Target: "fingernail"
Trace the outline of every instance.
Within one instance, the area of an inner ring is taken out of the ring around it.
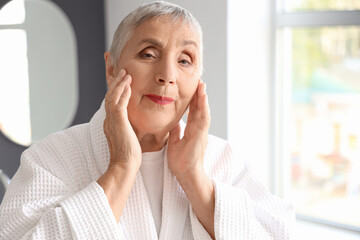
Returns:
[[[204,91],[206,94],[206,86],[207,86],[204,82]]]
[[[124,76],[125,72],[125,70],[123,69],[121,69],[119,74],[121,75],[119,76]]]
[[[128,74],[126,75],[124,80],[127,81],[129,81],[131,78],[132,77]]]

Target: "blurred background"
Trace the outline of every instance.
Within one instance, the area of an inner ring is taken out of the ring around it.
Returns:
[[[204,37],[204,80],[207,84],[212,120],[210,133],[229,140],[242,161],[246,161],[259,180],[273,193],[292,202],[297,212],[296,239],[360,239],[360,0],[278,0],[228,1],[204,0],[176,0],[170,1],[184,7],[194,14],[202,26]],[[116,27],[125,15],[141,4],[152,1],[98,0],[19,0],[7,1],[1,0],[0,21],[0,168],[1,182],[4,187],[18,168],[21,152],[33,143],[56,131],[88,121],[99,106],[106,91],[103,52],[109,48]]]

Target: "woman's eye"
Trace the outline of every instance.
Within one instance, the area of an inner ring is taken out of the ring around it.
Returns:
[[[143,56],[145,58],[153,58],[154,56],[152,54],[148,53],[144,53]]]
[[[183,59],[178,62],[184,65],[191,65],[191,63],[187,60]]]
[[[144,49],[138,54],[140,58],[146,59],[150,59],[155,58],[156,53],[155,52],[155,51],[150,48],[146,48]]]

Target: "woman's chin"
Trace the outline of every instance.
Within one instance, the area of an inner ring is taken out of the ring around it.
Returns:
[[[130,121],[135,129],[134,130],[142,134],[156,134],[154,135],[161,134],[165,134],[169,132],[176,124],[176,120],[172,119],[166,119],[156,118],[148,119],[144,118],[142,119],[140,118],[134,121]]]

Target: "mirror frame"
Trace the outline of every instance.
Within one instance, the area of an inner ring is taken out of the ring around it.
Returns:
[[[73,121],[69,127],[75,125],[88,122],[100,106],[106,92],[106,83],[104,61],[105,41],[104,5],[103,1],[95,0],[43,0],[53,2],[61,8],[67,16],[73,26],[76,38],[78,62],[78,71],[79,101],[77,110]],[[7,138],[1,131],[0,134],[0,167],[11,179],[19,167],[21,153],[27,148],[16,143]],[[8,0],[0,0],[0,9],[10,1]]]

